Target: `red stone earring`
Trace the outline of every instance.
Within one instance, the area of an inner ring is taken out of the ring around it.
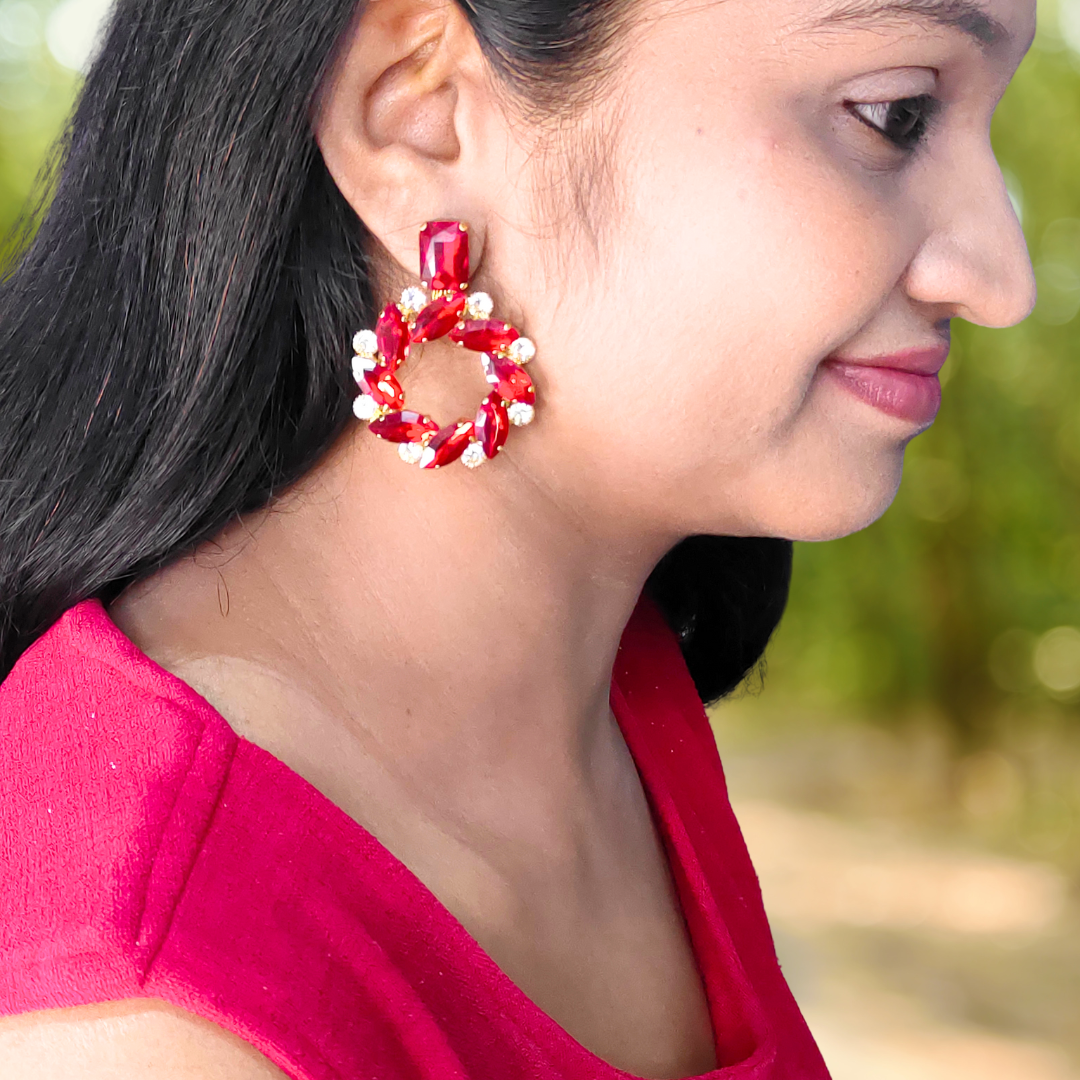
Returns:
[[[536,397],[533,382],[523,366],[536,355],[535,345],[508,323],[492,319],[493,301],[485,292],[469,293],[469,241],[467,224],[437,220],[426,224],[420,235],[420,275],[424,287],[406,288],[399,302],[386,305],[373,330],[361,330],[354,338],[353,374],[362,393],[354,402],[354,414],[379,438],[399,445],[399,456],[408,464],[434,470],[459,459],[471,469],[498,455],[505,443],[511,426],[525,426],[534,420]],[[492,387],[472,421],[463,419],[442,427],[427,415],[405,409],[405,395],[395,373],[408,358],[411,348],[447,336],[463,349],[480,353],[486,380]]]

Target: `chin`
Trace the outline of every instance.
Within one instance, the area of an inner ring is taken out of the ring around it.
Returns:
[[[799,482],[794,478],[778,487],[769,485],[767,499],[754,499],[757,504],[737,530],[724,530],[738,535],[778,537],[797,541],[816,542],[838,539],[864,529],[880,518],[893,502],[900,483],[901,471],[899,467],[870,475],[824,478],[820,476]]]
[[[839,539],[864,529],[879,519],[893,502],[899,485],[899,476],[896,481],[883,490],[880,486],[848,490],[842,494],[847,497],[819,501],[807,500],[798,515],[787,515],[786,529],[767,535],[782,535],[792,540],[818,542]]]
[[[682,503],[693,510],[690,519],[681,522],[687,535],[694,533],[751,537],[772,537],[811,542],[839,539],[868,527],[883,515],[895,499],[902,478],[903,453],[874,453],[875,447],[856,456],[848,452],[840,462],[835,452],[789,456],[767,472],[750,473],[738,487],[711,491],[697,488],[695,501]]]

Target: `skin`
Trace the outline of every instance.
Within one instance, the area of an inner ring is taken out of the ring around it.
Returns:
[[[376,237],[386,299],[414,280],[417,232],[424,220],[457,219],[471,223],[475,285],[537,343],[538,420],[483,469],[420,473],[357,424],[292,493],[122,596],[110,613],[139,647],[204,694],[238,732],[282,759],[374,834],[411,869],[539,1006],[596,1055],[641,1077],[685,1077],[714,1068],[713,1032],[669,871],[632,761],[607,704],[611,670],[621,632],[654,563],[684,535],[700,532],[824,539],[865,527],[886,509],[899,483],[904,448],[921,426],[874,409],[829,373],[828,357],[861,360],[943,343],[952,317],[1006,327],[1031,311],[1035,288],[1024,244],[988,141],[989,117],[1034,34],[1031,0],[986,0],[985,9],[1008,33],[993,44],[913,14],[826,23],[837,0],[642,1],[612,74],[566,126],[530,119],[489,71],[458,7],[440,0],[374,0],[355,27],[314,122],[332,177]],[[104,1006],[0,1024],[0,1058],[9,1077],[92,1075],[69,1046],[109,1046],[111,1077],[280,1076],[217,1029],[172,1010],[128,1004],[123,1026],[112,1023]],[[409,401],[445,421],[471,414],[484,389],[478,368],[436,343],[403,372]],[[923,144],[900,151],[854,109],[926,93],[943,102]],[[146,1062],[142,1039],[153,1030],[174,1041],[160,1061]]]

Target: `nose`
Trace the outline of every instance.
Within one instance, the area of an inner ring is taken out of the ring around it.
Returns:
[[[933,177],[934,202],[926,207],[931,228],[905,275],[906,292],[914,301],[949,308],[952,315],[989,327],[1009,327],[1029,316],[1036,302],[1036,286],[1026,242],[999,167],[987,142],[976,150],[969,145],[969,155],[958,153],[954,165]]]

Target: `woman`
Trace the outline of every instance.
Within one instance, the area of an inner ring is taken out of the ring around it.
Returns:
[[[72,122],[53,201],[34,242],[4,285],[2,423],[3,884],[0,888],[0,1060],[4,1076],[153,1077],[826,1077],[825,1069],[780,974],[701,706],[731,689],[759,657],[785,602],[791,540],[837,537],[874,521],[895,494],[905,444],[933,421],[952,317],[1006,327],[1033,305],[1031,266],[987,139],[991,113],[1034,33],[1031,0],[638,0],[324,0],[121,0]]]

